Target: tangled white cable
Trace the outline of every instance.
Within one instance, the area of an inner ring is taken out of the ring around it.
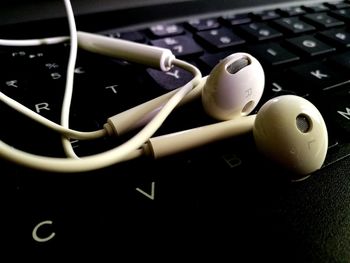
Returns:
[[[271,99],[264,104],[256,115],[249,115],[257,105],[263,93],[265,82],[264,70],[257,59],[246,53],[234,53],[223,59],[217,64],[208,76],[202,78],[200,71],[195,66],[174,57],[170,50],[84,32],[76,32],[74,17],[69,0],[65,0],[71,37],[58,37],[45,39],[21,40],[0,40],[0,44],[11,45],[36,45],[58,43],[70,39],[71,47],[67,71],[67,80],[61,114],[61,126],[41,116],[0,92],[0,100],[24,115],[61,134],[63,147],[68,158],[58,158],[34,155],[14,148],[0,140],[0,156],[16,163],[37,169],[58,172],[82,172],[101,168],[144,155],[158,158],[219,140],[249,132],[252,132],[258,149],[277,164],[281,165],[295,173],[306,175],[320,168],[326,157],[328,145],[328,132],[321,114],[312,103],[298,96],[287,95]],[[179,88],[107,119],[103,129],[90,132],[83,132],[70,129],[68,125],[73,87],[74,69],[78,45],[83,49],[100,54],[150,66],[166,71],[175,66],[185,69],[193,75],[192,81]],[[175,133],[152,137],[175,107],[199,97],[201,97],[204,110],[211,116],[221,122]],[[80,158],[74,152],[69,139],[89,140],[109,135],[121,135],[134,128],[141,129],[134,137],[120,145],[104,152]]]
[[[123,161],[135,158],[143,154],[141,147],[157,130],[171,112],[179,103],[201,80],[201,73],[196,67],[184,61],[175,58],[170,50],[134,43],[127,41],[112,39],[88,33],[76,31],[75,21],[73,11],[69,0],[64,0],[66,10],[69,24],[70,37],[57,37],[40,39],[22,40],[0,40],[0,45],[13,46],[33,46],[59,43],[70,40],[70,51],[69,60],[67,68],[67,76],[61,115],[61,125],[53,122],[34,112],[11,98],[0,92],[0,100],[19,112],[53,130],[62,134],[62,144],[67,155],[74,158],[59,158],[40,156],[16,149],[0,140],[0,156],[16,163],[29,167],[42,170],[58,172],[79,172],[92,170],[102,168]],[[157,66],[163,70],[168,70],[173,66],[178,66],[192,73],[194,78],[185,85],[172,92],[168,100],[162,104],[161,108],[149,122],[132,138],[126,142],[112,149],[102,153],[80,158],[76,156],[68,139],[90,140],[105,136],[112,130],[108,124],[105,125],[105,129],[89,132],[83,132],[70,129],[68,125],[69,121],[70,107],[73,89],[74,70],[77,53],[78,41],[80,46],[88,50],[137,62],[152,66]],[[97,41],[99,45],[95,45]]]

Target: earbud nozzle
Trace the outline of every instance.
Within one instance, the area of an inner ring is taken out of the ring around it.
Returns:
[[[248,115],[254,108],[256,104],[255,101],[251,100],[247,102],[244,106],[241,113],[243,115]]]

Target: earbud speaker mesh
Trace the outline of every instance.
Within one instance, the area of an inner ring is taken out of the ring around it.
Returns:
[[[250,62],[248,58],[242,58],[236,61],[235,61],[227,66],[226,69],[230,74],[234,74],[241,70],[243,68],[250,64]]]
[[[296,118],[296,125],[300,132],[301,131],[303,133],[307,133],[311,128],[311,124],[309,118],[305,115],[303,114],[299,114]]]

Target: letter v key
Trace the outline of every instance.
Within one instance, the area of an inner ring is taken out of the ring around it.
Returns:
[[[155,182],[152,182],[151,185],[151,192],[150,194],[141,189],[137,187],[136,190],[148,198],[152,200],[156,199],[155,198]]]

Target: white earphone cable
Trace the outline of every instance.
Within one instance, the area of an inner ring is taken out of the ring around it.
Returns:
[[[197,68],[186,62],[175,59],[172,64],[188,69],[194,76],[193,79],[178,90],[151,121],[133,137],[126,142],[112,149],[105,152],[77,159],[71,158],[61,158],[40,156],[25,152],[14,148],[1,141],[0,142],[0,155],[4,158],[25,166],[41,170],[56,172],[78,172],[94,170],[108,166],[137,157],[143,154],[139,148],[154,134],[171,112],[188,92],[189,92],[200,82],[201,74]]]
[[[70,36],[70,48],[69,57],[66,74],[66,82],[61,112],[61,125],[66,128],[69,128],[69,124],[70,110],[73,92],[74,82],[74,73],[78,47],[77,32],[73,10],[69,0],[64,0],[67,16],[69,28]],[[61,138],[64,151],[68,157],[79,158],[75,153],[73,148],[68,137],[62,135]]]
[[[76,172],[93,170],[117,163],[123,161],[135,158],[143,155],[143,150],[139,148],[154,134],[171,112],[186,95],[201,82],[201,72],[194,66],[182,60],[174,59],[171,64],[185,69],[193,74],[193,79],[176,91],[164,105],[162,108],[150,122],[133,137],[128,141],[108,151],[78,159],[69,141],[70,138],[87,140],[102,137],[107,135],[107,131],[103,129],[91,132],[82,132],[69,129],[69,123],[70,107],[73,89],[74,71],[77,52],[77,33],[75,25],[74,16],[69,0],[64,0],[69,22],[70,37],[62,37],[41,39],[23,40],[0,40],[0,45],[24,46],[28,46],[59,43],[70,39],[71,46],[67,70],[66,84],[61,114],[61,125],[55,123],[49,120],[0,92],[0,100],[17,111],[55,131],[62,134],[62,142],[65,152],[68,156],[74,158],[60,158],[40,156],[22,151],[14,148],[8,145],[4,142],[0,141],[0,156],[20,164],[37,169],[58,172]]]
[[[103,129],[99,130],[90,132],[86,132],[69,129],[62,126],[44,117],[28,108],[22,104],[4,94],[4,93],[0,92],[0,100],[7,105],[14,109],[18,112],[26,116],[48,128],[66,136],[70,138],[81,140],[90,140],[99,138],[104,136],[108,133]]]

